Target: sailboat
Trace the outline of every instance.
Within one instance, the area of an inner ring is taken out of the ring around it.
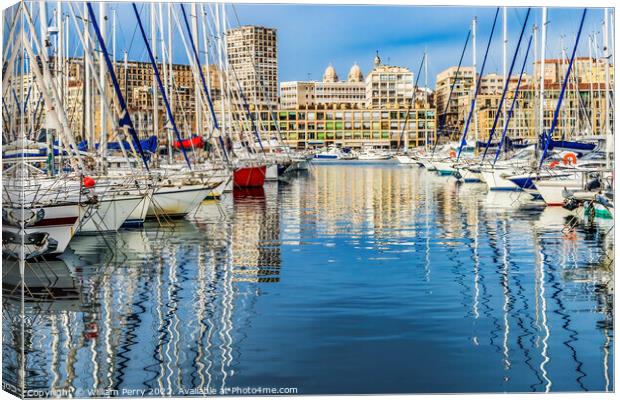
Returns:
[[[511,104],[505,119],[502,136],[497,146],[495,157],[492,163],[488,166],[483,163],[491,145],[507,91],[509,83],[509,78],[512,74],[522,41],[529,17],[531,9],[529,8],[524,22],[522,28],[509,70],[507,74],[505,69],[506,57],[504,57],[504,66],[505,76],[502,96],[497,108],[493,125],[488,138],[480,165],[480,171],[482,179],[490,190],[520,190],[522,189],[506,177],[514,175],[523,168],[529,166],[529,161],[532,155],[531,149],[527,147],[515,153],[508,159],[498,161],[503,148],[507,146],[506,140],[507,140],[506,134],[518,99],[519,91],[532,42],[533,36],[530,36],[525,53],[521,69]],[[507,41],[505,38],[504,43],[504,56],[506,53],[506,47]],[[504,25],[506,22],[504,17]]]
[[[16,148],[31,149],[34,143],[25,136],[32,134],[22,129],[6,131],[6,138],[14,139],[12,144],[3,148],[3,177],[5,181],[2,193],[3,199],[3,254],[21,259],[59,254],[63,252],[76,232],[82,213],[87,209],[97,204],[97,200],[83,184],[83,174],[85,167],[78,152],[56,84],[51,72],[48,56],[36,35],[32,35],[32,41],[21,40],[22,47],[30,60],[41,60],[41,63],[31,62],[26,70],[14,71],[14,63],[10,62],[3,77],[3,85],[10,86],[23,83],[21,74],[31,72],[34,76],[33,84],[37,85],[47,108],[46,119],[44,127],[49,147],[44,160],[37,156],[30,157],[30,149],[19,154]],[[72,172],[56,175],[50,135],[53,130],[61,138]],[[20,4],[14,18],[23,20],[32,32],[36,32],[32,19],[25,4]],[[23,127],[25,115],[26,105],[17,104],[20,112],[17,116]]]
[[[541,196],[547,205],[562,205],[564,201],[563,191],[568,190],[575,190],[583,187],[592,174],[597,172],[593,168],[579,168],[577,153],[564,153],[562,160],[567,167],[563,167],[559,161],[552,161],[547,170],[540,170],[550,153],[550,149],[554,142],[553,134],[557,125],[559,114],[577,50],[587,10],[584,9],[577,34],[575,43],[563,82],[549,133],[541,132],[541,148],[543,149],[538,168],[530,173],[509,177],[508,179],[522,188],[535,190],[537,195]]]
[[[152,49],[147,38],[141,18],[136,5],[132,4],[138,25],[149,56],[160,94],[164,103],[167,115],[177,139],[181,144],[180,148],[188,168],[187,171],[175,168],[169,170],[163,169],[156,170],[151,182],[154,186],[146,217],[157,217],[162,214],[168,217],[181,217],[186,215],[195,208],[208,196],[211,191],[220,185],[222,181],[199,172],[194,173],[177,126],[175,119],[172,113],[166,90],[163,83]],[[126,110],[118,84],[107,53],[105,57],[119,101]],[[88,6],[97,35],[100,40],[100,45],[105,51],[105,43],[101,39],[101,35],[96,23],[92,7]],[[130,127],[132,128],[130,119],[128,116]]]
[[[457,171],[453,172],[457,179],[467,182],[481,182],[481,177],[479,168],[473,165],[476,163],[474,159],[466,160],[461,160],[461,155],[466,148],[467,144],[468,131],[473,117],[474,143],[478,141],[477,105],[476,101],[480,90],[483,75],[487,61],[489,50],[494,33],[500,9],[497,8],[493,23],[487,44],[486,49],[480,71],[477,81],[475,90],[472,98],[469,113],[463,131],[458,151],[456,155],[456,163],[451,167]],[[472,23],[473,41],[473,49],[472,54],[474,70],[474,77],[477,73],[476,64],[476,27],[477,21],[475,18]],[[473,151],[475,155],[475,147],[474,146]]]

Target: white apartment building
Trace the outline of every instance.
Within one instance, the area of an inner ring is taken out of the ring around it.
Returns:
[[[241,88],[248,102],[261,106],[277,106],[278,74],[277,51],[276,29],[257,26],[242,26],[227,31],[227,54],[229,67],[235,71],[232,75],[239,80]]]

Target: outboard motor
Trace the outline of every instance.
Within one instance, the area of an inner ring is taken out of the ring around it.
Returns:
[[[568,209],[566,210],[572,211],[576,209],[580,206],[580,202],[576,199],[573,197],[569,197],[564,200],[564,203],[563,208]]]

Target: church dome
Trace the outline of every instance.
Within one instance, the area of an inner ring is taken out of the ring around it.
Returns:
[[[377,49],[376,54],[374,61],[374,66],[377,67],[381,65],[381,58],[380,58],[378,50]]]
[[[357,64],[358,63],[354,63],[354,64],[351,68],[348,75],[348,81],[351,82],[362,82],[363,80],[363,75],[361,69]]]
[[[335,68],[330,64],[326,69],[323,76],[323,81],[326,82],[336,82],[338,81],[338,77]]]

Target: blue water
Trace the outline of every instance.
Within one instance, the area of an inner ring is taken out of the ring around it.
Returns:
[[[26,386],[44,391],[65,389],[74,395],[137,395],[181,394],[260,392],[258,388],[292,388],[300,394],[327,393],[403,393],[613,391],[613,269],[610,265],[612,234],[609,224],[577,225],[563,208],[542,208],[518,193],[488,193],[483,184],[460,184],[422,169],[386,164],[327,163],[316,166],[287,183],[267,184],[264,189],[224,196],[220,202],[206,202],[192,215],[164,226],[149,222],[143,229],[98,236],[77,236],[61,260],[30,264],[25,272],[31,300],[25,304]],[[16,269],[4,261],[3,370],[6,381],[18,382],[20,355],[19,291],[9,286]],[[42,278],[41,270],[54,271],[55,278]]]

